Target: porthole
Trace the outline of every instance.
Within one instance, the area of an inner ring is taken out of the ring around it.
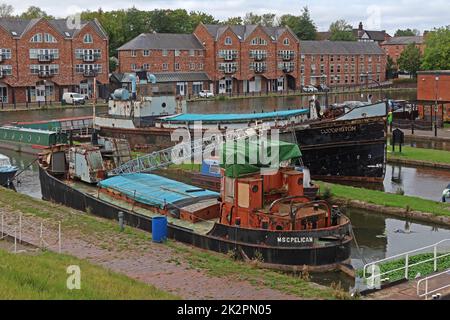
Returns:
[[[282,231],[283,230],[283,226],[279,224],[277,224],[275,229],[278,231]]]
[[[252,192],[255,193],[257,193],[259,190],[258,186],[256,185],[255,184],[252,188]]]
[[[298,185],[303,185],[303,178],[298,178]]]
[[[166,107],[166,103],[164,101],[162,104],[162,108],[165,108]]]

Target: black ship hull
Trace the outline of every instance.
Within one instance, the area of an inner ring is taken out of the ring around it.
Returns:
[[[303,164],[310,169],[312,178],[327,181],[380,183],[384,180],[386,161],[386,150],[387,142],[385,121],[383,117],[338,121],[326,121],[312,124],[305,128],[295,130],[295,138],[302,152]],[[285,133],[286,140],[292,140],[292,133]]]
[[[0,172],[0,186],[5,187],[9,187],[12,185],[12,181],[14,177],[17,172],[17,170],[13,170],[13,171],[4,172]]]
[[[351,248],[350,221],[331,228],[309,232],[305,231],[291,232],[272,232],[265,230],[256,230],[242,229],[217,223],[208,234],[199,234],[190,229],[172,224],[168,224],[168,237],[180,242],[204,249],[226,254],[233,251],[247,259],[258,259],[262,265],[288,270],[295,270],[304,268],[317,271],[335,269],[339,269],[341,264],[349,261]],[[152,231],[152,221],[151,217],[127,210],[77,190],[52,175],[40,166],[39,174],[43,199],[109,219],[118,220],[118,213],[123,212],[125,221],[127,225],[150,232]],[[312,239],[320,240],[322,244],[317,246],[310,241]]]

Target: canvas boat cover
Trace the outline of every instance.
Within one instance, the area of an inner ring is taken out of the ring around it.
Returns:
[[[147,205],[163,208],[167,205],[175,205],[176,203],[193,201],[194,202],[204,199],[220,197],[218,193],[206,190],[176,181],[162,177],[157,175],[140,173],[134,173],[113,177],[99,182],[98,185],[103,188],[109,188],[120,192],[130,198]]]
[[[336,119],[337,121],[342,120],[353,120],[362,118],[377,117],[383,117],[387,115],[387,111],[386,104],[385,102],[380,102],[380,103],[362,106],[353,108],[353,109],[341,117],[340,117]]]
[[[254,141],[247,139],[236,142],[234,141],[223,144],[220,150],[221,158],[221,162],[220,166],[225,169],[225,176],[233,178],[241,177],[247,174],[257,173],[263,168],[274,168],[278,169],[281,162],[292,160],[300,158],[302,154],[297,144],[290,143],[276,140],[260,140]],[[274,152],[278,152],[278,157],[277,159]]]
[[[192,122],[196,121],[211,122],[242,122],[252,120],[274,119],[281,118],[287,118],[301,115],[310,112],[306,109],[297,109],[295,110],[289,110],[259,113],[235,114],[180,114],[172,116],[165,117],[160,119],[161,121],[172,122]]]

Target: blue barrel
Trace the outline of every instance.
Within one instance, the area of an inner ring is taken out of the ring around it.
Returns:
[[[152,238],[153,242],[161,243],[167,239],[167,217],[163,216],[159,216],[161,217],[153,217],[152,220]]]

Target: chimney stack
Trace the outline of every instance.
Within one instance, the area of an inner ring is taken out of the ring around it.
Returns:
[[[359,30],[362,31],[363,29],[363,24],[361,21],[359,24]]]

